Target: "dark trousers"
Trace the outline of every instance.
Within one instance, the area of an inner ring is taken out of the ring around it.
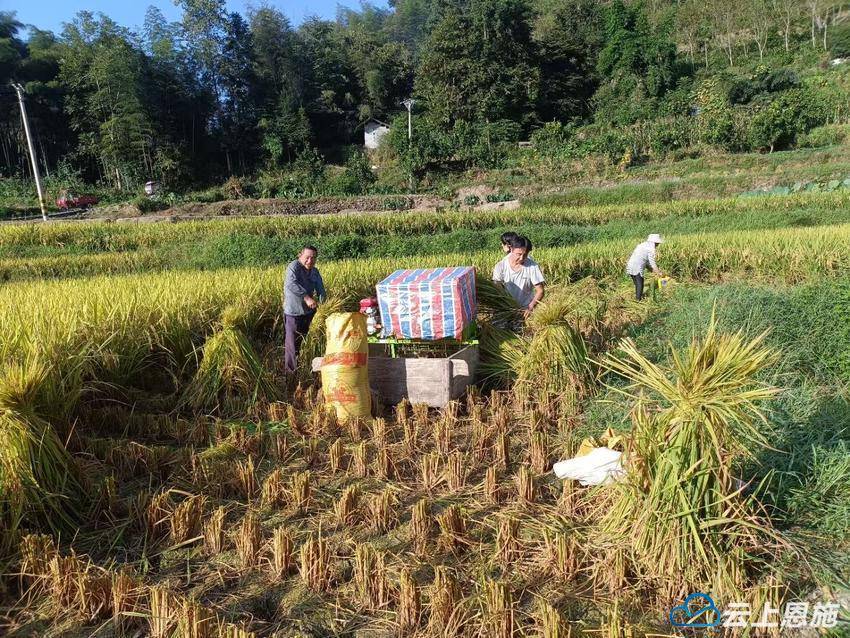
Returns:
[[[634,283],[636,300],[640,302],[643,298],[644,284],[644,279],[643,275],[630,275]]]
[[[284,315],[285,319],[285,367],[287,372],[293,373],[297,370],[298,354],[300,350],[302,342],[308,331],[315,313],[296,316],[290,315]]]

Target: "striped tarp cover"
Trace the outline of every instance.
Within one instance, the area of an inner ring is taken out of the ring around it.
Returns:
[[[451,267],[443,268],[398,270],[376,285],[383,328],[382,336],[408,339],[435,340],[445,338],[460,339],[466,326],[473,322],[477,314],[477,303],[475,287],[475,270],[471,267]]]

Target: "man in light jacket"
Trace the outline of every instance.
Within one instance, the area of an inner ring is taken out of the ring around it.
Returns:
[[[656,250],[658,245],[663,243],[663,239],[659,234],[653,233],[648,236],[647,240],[637,245],[627,262],[626,271],[634,282],[636,299],[640,302],[643,298],[644,284],[644,272],[647,266],[658,276],[663,276],[656,263]]]
[[[307,333],[316,311],[319,302],[325,299],[326,293],[321,275],[315,266],[318,252],[315,246],[307,245],[302,248],[297,259],[288,264],[284,278],[283,293],[283,304],[285,324],[285,365],[287,372],[294,373],[297,368],[298,354],[304,337]]]

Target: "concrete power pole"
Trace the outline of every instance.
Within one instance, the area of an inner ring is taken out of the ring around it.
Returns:
[[[18,97],[22,119],[32,165],[33,172],[37,190],[40,208],[43,220],[47,221],[46,203],[41,182],[35,149],[29,125],[24,99],[24,87],[18,83],[11,83]]]
[[[402,104],[407,108],[408,114],[408,140],[409,150],[412,146],[412,108],[415,103],[415,99],[410,98],[403,100]],[[414,181],[412,169],[409,178],[409,189],[412,193],[414,189]]]

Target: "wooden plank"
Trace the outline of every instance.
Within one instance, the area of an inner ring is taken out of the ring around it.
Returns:
[[[458,398],[464,395],[469,384],[474,382],[479,360],[478,348],[467,347],[448,358],[394,358],[379,355],[379,350],[371,349],[368,365],[370,389],[388,404],[396,404],[406,397],[411,403],[425,403],[433,407],[444,407],[452,398]],[[313,372],[318,372],[321,368],[323,358],[317,357],[311,363]]]
[[[394,404],[407,397],[411,403],[425,403],[434,407],[444,406],[449,401],[451,374],[451,365],[448,359],[417,359],[377,357],[369,359],[369,370],[370,386],[387,403]]]
[[[477,347],[471,347],[469,346],[450,356],[448,360],[451,364],[450,391],[450,399],[456,399],[462,397],[466,392],[467,386],[474,383],[476,378],[479,361],[479,352]]]

